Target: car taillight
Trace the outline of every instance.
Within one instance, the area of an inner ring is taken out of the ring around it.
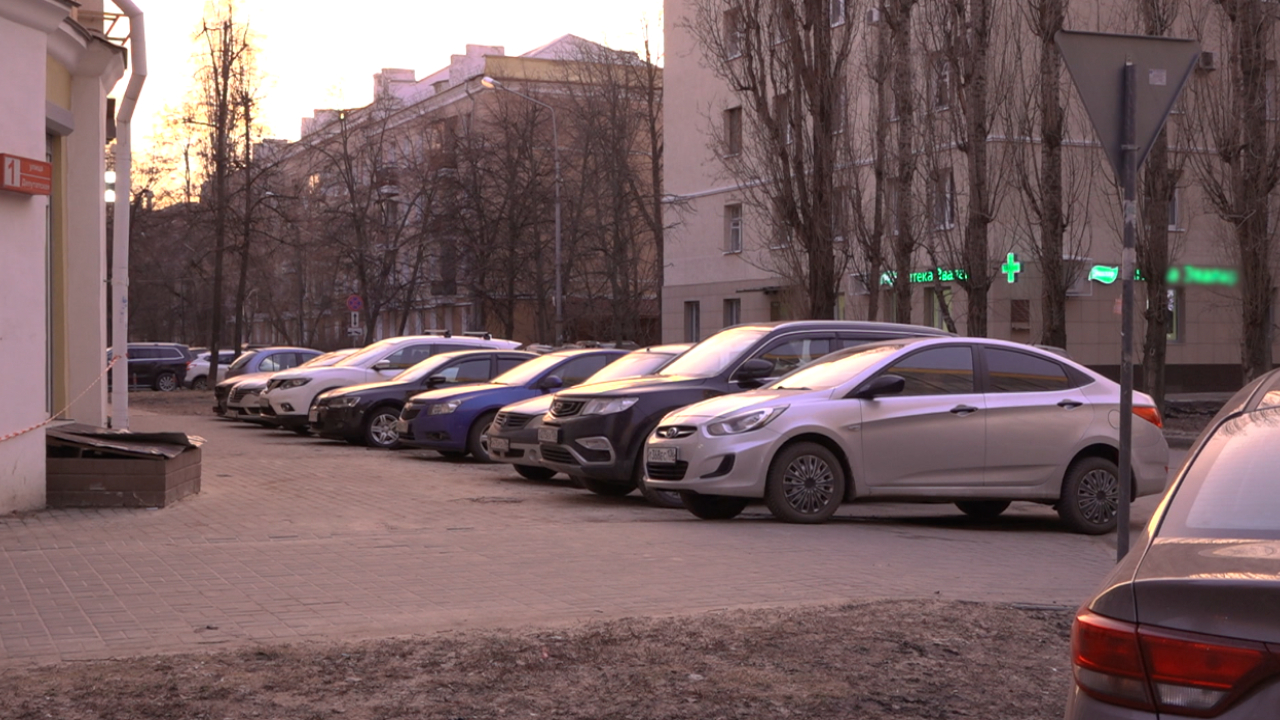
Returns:
[[[1131,411],[1137,416],[1151,423],[1159,428],[1163,427],[1162,419],[1160,415],[1159,411],[1156,407],[1148,406],[1134,406]]]
[[[1230,703],[1264,679],[1280,674],[1280,658],[1263,644],[1233,639],[1137,625],[1104,617],[1083,609],[1077,616],[1072,631],[1072,655],[1077,685],[1086,693],[1102,701],[1139,709],[1192,717],[1212,717],[1222,712]]]

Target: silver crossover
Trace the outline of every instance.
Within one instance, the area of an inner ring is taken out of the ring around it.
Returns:
[[[1280,472],[1280,372],[1272,371],[1238,393],[1197,441],[1142,538],[1101,584],[1102,589],[1079,609],[1072,630],[1073,687],[1068,700],[1067,720],[1152,720],[1190,716],[1238,720],[1280,717]]]
[[[1057,354],[1017,343],[975,338],[913,338],[858,346],[825,356],[759,390],[709,399],[667,414],[645,444],[646,480],[656,489],[680,491],[686,508],[701,518],[722,519],[737,516],[751,499],[763,499],[776,518],[792,522],[820,522],[829,518],[843,501],[864,500],[953,502],[966,514],[989,518],[1000,514],[1013,500],[1054,504],[1064,522],[1075,531],[1096,534],[1114,529],[1118,504],[1119,385]],[[1142,392],[1133,394],[1132,466],[1134,497],[1161,493],[1166,478],[1168,449],[1153,400]]]

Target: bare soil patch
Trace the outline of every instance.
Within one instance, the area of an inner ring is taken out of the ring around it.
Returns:
[[[530,630],[453,632],[432,636],[325,645],[282,645],[207,654],[143,657],[6,670],[0,674],[0,717],[79,719],[186,718],[404,718],[478,719],[523,717],[660,719],[795,718],[885,719],[1004,718],[1056,720],[1062,716],[1071,679],[1068,651],[1071,610],[973,603],[924,601],[878,601],[837,606],[738,611],[672,618],[641,618]]]
[[[182,388],[167,392],[148,390],[136,390],[129,393],[129,408],[158,414],[210,416],[214,415],[215,396],[212,390],[193,390]]]

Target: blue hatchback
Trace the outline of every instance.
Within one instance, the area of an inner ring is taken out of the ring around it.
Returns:
[[[469,454],[481,461],[492,461],[480,439],[499,409],[509,404],[579,384],[611,362],[629,353],[621,349],[585,349],[556,351],[530,360],[495,378],[489,383],[429,391],[410,397],[395,427],[402,446],[432,449],[446,456],[459,457]]]

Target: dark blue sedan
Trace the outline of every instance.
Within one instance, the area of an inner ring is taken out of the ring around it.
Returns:
[[[492,461],[481,441],[482,435],[502,406],[579,384],[614,360],[627,354],[625,349],[585,349],[557,351],[528,361],[486,383],[428,391],[411,397],[405,406],[396,425],[401,446],[431,449],[451,457],[461,457],[470,454],[476,459],[487,462]]]

